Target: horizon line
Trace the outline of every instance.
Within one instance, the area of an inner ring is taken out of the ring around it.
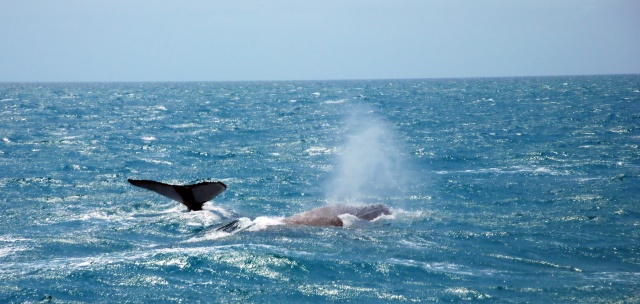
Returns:
[[[514,76],[472,76],[450,77],[420,77],[412,78],[408,77],[388,78],[352,78],[320,79],[275,79],[271,80],[267,79],[259,80],[85,80],[80,81],[76,80],[33,80],[11,81],[0,81],[0,84],[31,83],[121,83],[208,83],[217,82],[221,83],[244,82],[316,82],[339,81],[386,81],[409,80],[440,80],[463,79],[490,79],[513,78],[543,78],[566,77],[582,77],[605,76],[639,76],[640,72],[636,73],[614,73],[592,74],[572,74],[550,75],[536,75]]]

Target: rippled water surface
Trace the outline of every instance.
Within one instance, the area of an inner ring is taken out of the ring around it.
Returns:
[[[0,302],[243,302],[256,303],[279,302],[530,302],[616,303],[640,302],[640,76],[300,82],[0,84]],[[346,227],[311,227],[283,225],[283,217],[331,203],[357,204],[384,203],[394,212],[373,222],[346,221]],[[229,188],[199,212],[189,212],[180,204],[127,183],[127,178],[150,179],[179,184],[210,180],[222,180]],[[216,231],[214,227],[240,217],[242,230],[231,233]]]

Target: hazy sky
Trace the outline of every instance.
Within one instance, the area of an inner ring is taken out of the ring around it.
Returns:
[[[204,0],[55,0],[0,0],[0,81],[180,81],[420,78],[552,75],[640,73],[640,0],[444,0],[440,1],[380,0],[266,0],[262,1]]]

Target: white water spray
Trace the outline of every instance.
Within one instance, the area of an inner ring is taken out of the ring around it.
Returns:
[[[397,141],[397,137],[391,129],[385,122],[374,115],[371,111],[359,110],[350,117],[347,126],[346,139],[343,147],[338,150],[340,156],[335,174],[327,186],[326,193],[327,203],[344,203],[348,202],[361,203],[385,202],[402,194],[407,177],[407,172]]]

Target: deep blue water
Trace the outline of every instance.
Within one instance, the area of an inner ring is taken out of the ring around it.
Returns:
[[[384,302],[623,303],[640,302],[640,75],[623,76],[299,82],[0,84],[0,302],[156,302],[177,303],[218,302]],[[391,207],[395,215],[372,222],[354,222],[343,228],[282,226],[282,217],[335,202],[348,204],[383,203]],[[200,212],[188,212],[180,204],[126,183],[127,178],[150,179],[173,183],[192,183],[204,180],[222,180],[229,188]],[[230,234],[214,231],[216,226],[240,216],[246,229]]]

